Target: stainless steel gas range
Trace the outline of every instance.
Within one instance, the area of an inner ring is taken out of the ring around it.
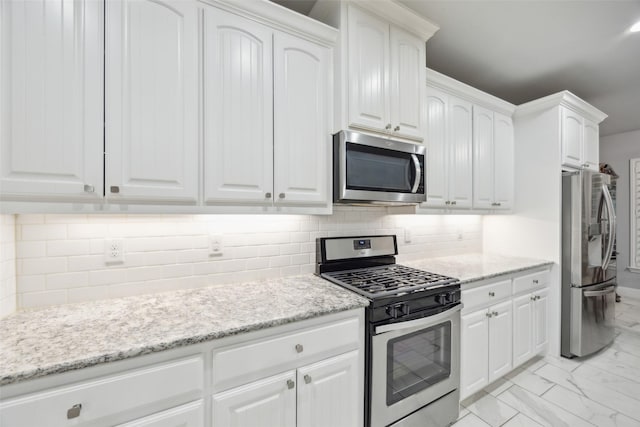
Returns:
[[[459,408],[460,333],[460,285],[457,279],[415,269],[396,264],[397,244],[395,235],[361,236],[317,239],[317,254],[316,274],[334,283],[368,298],[370,303],[365,315],[366,322],[365,375],[365,425],[370,427],[447,426],[457,419]]]

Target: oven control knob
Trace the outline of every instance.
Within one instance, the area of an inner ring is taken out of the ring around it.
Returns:
[[[450,293],[444,293],[436,296],[436,302],[442,305],[446,305],[453,301],[454,296]]]
[[[451,291],[450,293],[449,291],[449,297],[448,299],[450,303],[456,302],[458,301],[458,297],[455,291]]]
[[[397,318],[402,317],[408,314],[409,314],[409,306],[405,304],[398,304],[387,307],[386,311],[388,315],[389,315],[393,318]]]

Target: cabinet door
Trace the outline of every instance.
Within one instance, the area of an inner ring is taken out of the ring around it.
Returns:
[[[448,195],[448,154],[449,150],[447,142],[447,132],[448,95],[434,88],[428,87],[426,100],[427,108],[427,124],[425,145],[427,153],[426,160],[427,163],[426,168],[426,202],[422,205],[427,206],[444,207],[449,200]]]
[[[119,427],[204,427],[204,413],[203,400],[177,407],[130,422],[123,424],[117,426]]]
[[[493,183],[494,193],[493,208],[498,209],[510,209],[513,205],[514,171],[514,129],[512,119],[509,117],[498,113],[494,113],[494,142],[493,146],[494,158],[494,172]]]
[[[198,194],[198,90],[198,11],[195,1],[141,0],[115,0],[106,2],[106,158],[106,196],[110,201],[161,200],[196,203]]]
[[[513,325],[512,314],[512,301],[507,301],[489,308],[493,316],[490,318],[489,327],[489,382],[491,382],[512,370],[512,329]]]
[[[513,300],[513,366],[516,367],[530,359],[533,355],[533,300],[532,302],[533,295],[527,294]]]
[[[534,293],[536,300],[534,304],[533,317],[534,321],[533,336],[534,342],[533,340],[534,353],[538,354],[542,352],[547,348],[548,342],[548,318],[549,314],[548,289],[543,289]]]
[[[226,391],[213,396],[212,413],[213,426],[240,427],[273,426],[296,427],[296,392],[295,388],[296,374],[294,370],[285,373]]]
[[[351,126],[377,130],[384,130],[388,124],[391,128],[389,109],[389,24],[349,4],[348,9],[348,49],[349,109],[349,122]]]
[[[390,118],[394,134],[421,141],[424,139],[423,110],[426,67],[425,50],[425,42],[416,36],[391,25],[390,33]]]
[[[474,182],[473,195],[474,199],[473,206],[476,208],[492,208],[493,198],[493,157],[493,147],[494,131],[493,112],[481,107],[473,106],[473,145],[474,157],[473,168]]]
[[[31,200],[40,196],[44,199],[93,201],[102,197],[103,83],[103,2],[88,0],[68,1],[64,0],[32,1],[8,0],[0,2],[1,75],[0,92],[0,199],[19,199],[21,195]]]
[[[299,369],[297,374],[298,380],[297,427],[321,427],[326,426],[345,427],[361,425],[363,408],[362,403],[362,390],[358,390],[359,376],[358,351],[354,351]]]
[[[563,107],[562,109],[562,164],[570,167],[579,168],[582,166],[582,144],[583,138],[582,131],[583,125],[581,116]]]
[[[328,49],[298,38],[282,33],[275,33],[274,40],[274,178],[275,199],[276,205],[324,205],[328,203],[328,191],[329,179],[328,174],[331,136],[328,116],[329,76],[330,66]]]
[[[448,167],[449,199],[453,208],[472,208],[472,203],[473,170],[472,163],[472,123],[473,115],[472,104],[463,100],[453,97],[449,97],[448,144]]]
[[[271,205],[273,188],[273,111],[272,30],[251,20],[210,7],[205,7],[204,16],[204,185],[205,201],[209,203],[229,202]]]
[[[489,333],[489,321],[487,310],[482,310],[462,316],[461,321],[461,400],[484,387],[489,381],[488,375]]]
[[[599,126],[595,123],[585,118],[583,132],[584,132],[583,157],[583,167],[595,171],[599,171]]]

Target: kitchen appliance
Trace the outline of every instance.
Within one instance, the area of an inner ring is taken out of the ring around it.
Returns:
[[[365,313],[365,426],[372,427],[446,426],[457,420],[459,408],[460,338],[460,280],[396,264],[397,244],[395,235],[326,238],[317,239],[317,255],[316,274],[334,283],[368,298],[371,302]]]
[[[615,263],[611,263],[614,250],[616,223],[615,211],[609,189],[611,179],[610,175],[584,170],[577,172],[564,172],[562,178],[562,303],[561,354],[566,357],[585,356],[595,352],[611,343],[615,335],[614,325],[615,311],[616,273]]]
[[[426,201],[425,184],[425,146],[401,142],[376,137],[350,131],[341,131],[333,136],[334,199],[335,203],[398,205],[415,204]]]

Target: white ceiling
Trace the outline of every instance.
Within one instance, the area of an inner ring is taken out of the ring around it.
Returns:
[[[629,27],[640,19],[640,0],[505,0],[499,1],[477,0],[398,0],[436,24],[441,28],[427,43],[427,66],[449,76],[518,105],[563,90],[569,90],[609,115],[601,125],[601,136],[640,129],[640,33],[629,33]],[[306,15],[311,8],[315,0],[273,0]]]

